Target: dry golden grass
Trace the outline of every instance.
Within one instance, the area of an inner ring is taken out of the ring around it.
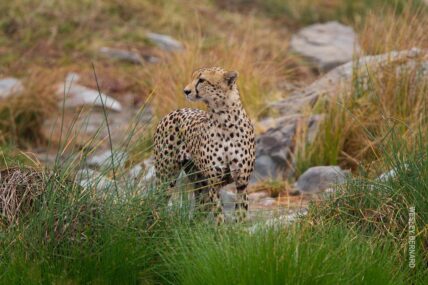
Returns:
[[[41,127],[44,120],[55,112],[56,108],[56,101],[54,95],[54,87],[51,82],[56,82],[57,75],[49,71],[42,69],[33,69],[31,73],[25,78],[24,85],[24,90],[20,93],[0,101],[0,143],[12,142],[20,146],[31,145],[37,145],[44,142],[41,133]]]
[[[223,24],[230,27],[227,31],[227,36],[222,31],[220,36],[225,37],[213,42],[202,36],[200,32],[194,33],[194,39],[187,42],[185,51],[169,56],[164,63],[151,67],[145,76],[153,79],[148,85],[154,90],[155,96],[154,101],[158,114],[162,115],[174,109],[190,105],[186,101],[182,91],[185,85],[189,82],[192,72],[199,67],[216,66],[221,66],[227,69],[239,71],[239,85],[243,102],[252,118],[256,119],[264,105],[280,96],[284,96],[278,88],[281,82],[293,73],[292,67],[293,59],[287,52],[288,46],[285,36],[275,31],[260,27],[261,23],[252,17],[246,18],[247,26],[237,26],[232,22]]]
[[[423,10],[414,11],[408,8],[402,13],[399,17],[392,12],[385,12],[385,14],[381,14],[372,12],[368,15],[365,22],[358,31],[360,44],[365,53],[372,54],[376,54],[388,52],[394,50],[402,50],[409,49],[414,47],[425,48],[428,46],[428,34],[425,29],[428,25],[428,18]]]

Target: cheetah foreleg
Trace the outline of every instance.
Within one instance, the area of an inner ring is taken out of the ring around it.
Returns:
[[[247,190],[247,185],[239,185],[241,186],[237,186],[237,201],[235,205],[235,213],[236,221],[238,222],[242,222],[247,220],[249,204]]]

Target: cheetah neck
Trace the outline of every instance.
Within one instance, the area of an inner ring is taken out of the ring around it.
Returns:
[[[208,106],[208,112],[210,120],[214,121],[216,126],[221,128],[226,131],[236,125],[241,126],[245,122],[249,121],[248,117],[244,109],[240,100],[239,92],[235,87],[234,90],[230,91],[229,94],[226,94],[225,98],[229,98],[212,106]]]

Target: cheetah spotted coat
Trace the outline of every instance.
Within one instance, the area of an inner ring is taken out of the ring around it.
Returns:
[[[168,183],[168,187],[174,187],[179,172],[183,169],[195,185],[195,194],[197,201],[203,205],[209,205],[219,223],[223,221],[222,207],[219,194],[219,190],[222,186],[234,182],[237,188],[238,202],[236,206],[237,219],[244,219],[248,208],[248,200],[246,190],[254,166],[255,156],[255,139],[254,128],[241,103],[238,89],[236,85],[237,73],[233,71],[228,72],[220,68],[208,68],[197,70],[193,75],[193,80],[184,90],[188,99],[194,101],[202,101],[207,105],[208,111],[187,108],[174,111],[163,118],[157,126],[154,138],[154,145],[155,165],[158,181]]]

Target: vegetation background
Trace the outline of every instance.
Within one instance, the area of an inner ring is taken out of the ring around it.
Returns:
[[[150,156],[152,122],[174,109],[189,105],[181,94],[193,69],[203,66],[219,66],[240,71],[239,85],[244,104],[259,132],[263,131],[257,121],[268,114],[267,106],[273,101],[288,97],[292,92],[283,85],[306,86],[322,75],[303,58],[289,50],[291,36],[299,29],[313,23],[335,20],[353,27],[357,34],[363,54],[373,55],[416,47],[423,49],[428,47],[428,7],[424,1],[390,0],[265,0],[188,0],[121,0],[17,0],[0,2],[0,78],[11,76],[23,79],[24,87],[21,94],[0,100],[0,284],[227,284],[428,284],[428,123],[428,83],[415,81],[412,74],[397,75],[392,72],[371,75],[371,88],[363,93],[358,87],[359,77],[353,78],[354,87],[345,101],[340,98],[321,102],[306,112],[328,114],[312,144],[298,143],[298,174],[313,165],[336,164],[352,169],[354,175],[329,198],[310,204],[307,215],[293,224],[249,229],[249,225],[229,224],[217,227],[197,215],[191,220],[189,203],[167,207],[163,191],[148,184],[141,188],[135,180],[126,178],[125,174],[136,163]],[[78,72],[84,85],[107,93],[118,101],[140,110],[131,121],[125,140],[129,157],[123,167],[107,166],[101,171],[117,183],[104,185],[100,196],[97,183],[83,187],[73,182],[85,159],[101,145],[109,145],[108,137],[83,137],[77,126],[75,131],[61,130],[60,134],[47,130],[44,121],[54,118],[75,122],[77,113],[65,113],[58,103],[55,86],[70,72]],[[134,51],[144,56],[160,58],[161,63],[136,65],[100,56],[99,49],[105,46]],[[183,44],[184,50],[176,53],[162,52],[147,39],[148,31],[171,35]],[[409,207],[416,208],[416,267],[409,268]],[[54,151],[54,165],[44,165],[34,153],[47,148]],[[150,107],[155,118],[149,123],[138,125],[139,115]],[[383,180],[374,179],[379,173],[395,169],[395,179]]]

